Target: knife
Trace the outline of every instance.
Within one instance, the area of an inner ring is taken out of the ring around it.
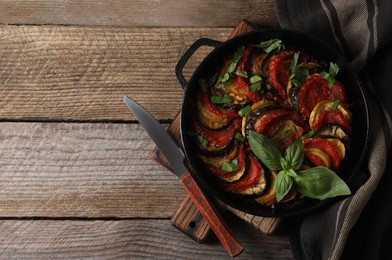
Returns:
[[[185,166],[184,162],[185,158],[184,154],[166,131],[156,119],[151,114],[135,101],[126,96],[125,95],[124,101],[133,113],[162,153],[166,158],[170,164],[174,172],[179,178],[188,193],[197,207],[209,224],[216,235],[231,257],[233,257],[239,254],[243,251],[243,247],[234,237],[228,226],[216,209],[195,181]]]

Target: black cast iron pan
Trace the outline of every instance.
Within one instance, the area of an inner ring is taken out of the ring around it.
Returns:
[[[197,40],[186,52],[180,60],[176,68],[176,75],[185,92],[181,114],[181,134],[186,155],[192,169],[191,172],[193,176],[206,191],[232,207],[251,214],[268,217],[276,217],[291,216],[305,213],[320,207],[337,199],[320,200],[306,199],[301,204],[291,208],[283,208],[279,207],[271,208],[266,207],[242,197],[225,193],[216,187],[216,183],[211,176],[204,172],[194,150],[193,143],[187,133],[191,124],[190,112],[191,108],[190,103],[194,100],[199,89],[198,82],[199,78],[210,78],[218,69],[224,57],[236,51],[239,46],[255,44],[274,38],[280,39],[288,46],[294,46],[298,49],[312,54],[319,60],[336,62],[340,68],[338,78],[345,86],[349,101],[352,105],[351,110],[353,115],[351,141],[339,174],[346,182],[353,193],[358,187],[358,183],[362,184],[363,177],[360,168],[368,141],[369,125],[369,117],[365,91],[357,76],[350,67],[346,61],[339,53],[323,43],[301,33],[277,29],[250,32],[224,42],[220,42],[204,38]],[[200,47],[206,45],[215,47],[200,64],[188,82],[184,77],[182,73],[184,66],[195,51]]]

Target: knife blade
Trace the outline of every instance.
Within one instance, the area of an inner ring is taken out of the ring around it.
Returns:
[[[243,251],[243,247],[235,238],[228,226],[219,213],[190,174],[184,163],[185,155],[162,126],[151,114],[135,101],[126,96],[125,95],[124,101],[128,107],[133,113],[170,164],[174,173],[178,176],[184,187],[197,207],[209,224],[219,240],[231,256],[233,257],[239,254]]]

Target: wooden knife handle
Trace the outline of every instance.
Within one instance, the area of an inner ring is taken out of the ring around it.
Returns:
[[[212,204],[203,193],[189,172],[187,172],[180,179],[188,193],[193,200],[197,207],[209,224],[211,228],[215,233],[217,237],[228,252],[231,257],[237,256],[239,254],[243,251],[243,247],[234,237],[226,223]]]

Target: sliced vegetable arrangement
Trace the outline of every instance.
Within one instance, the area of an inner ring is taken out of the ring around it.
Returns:
[[[192,127],[188,134],[193,137],[198,156],[201,160],[204,170],[219,180],[219,187],[227,192],[249,197],[265,206],[281,205],[307,197],[321,200],[332,197],[351,194],[350,189],[339,176],[339,171],[346,154],[350,141],[352,115],[343,84],[336,77],[340,68],[335,64],[318,60],[311,54],[286,45],[280,39],[272,39],[253,46],[242,46],[223,61],[220,69],[210,78],[199,79],[200,90],[194,100],[192,116]]]

